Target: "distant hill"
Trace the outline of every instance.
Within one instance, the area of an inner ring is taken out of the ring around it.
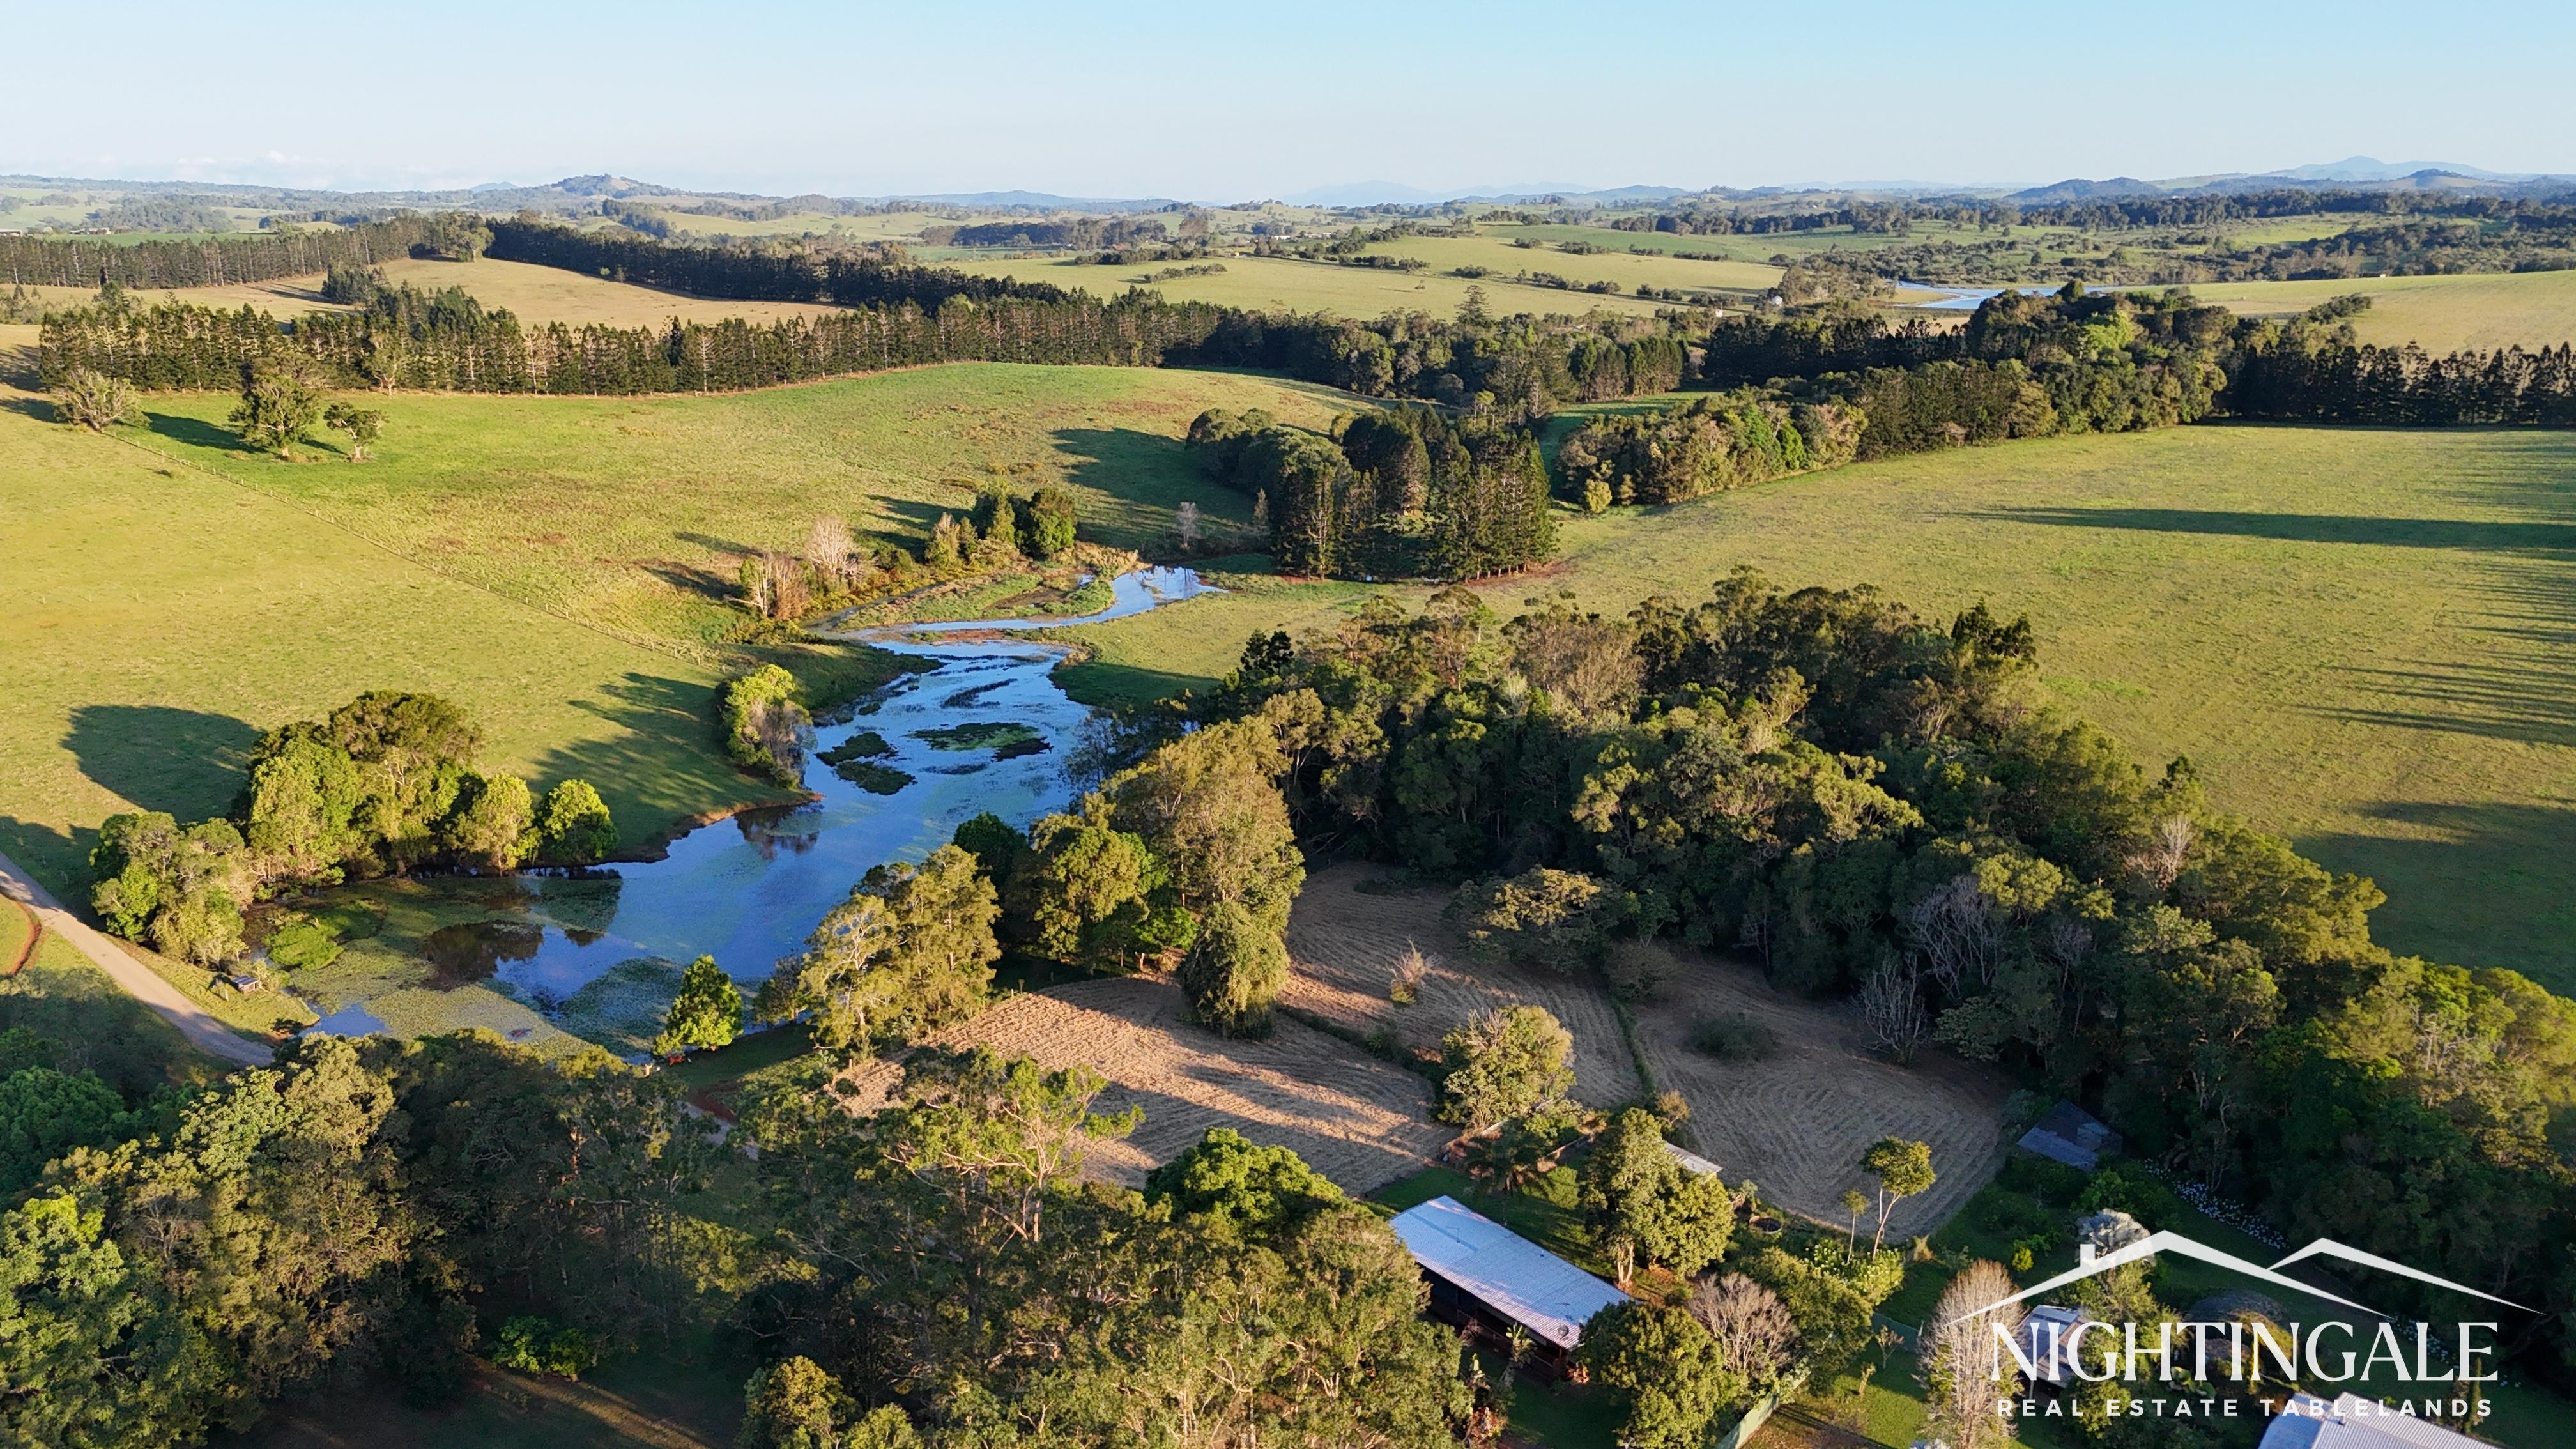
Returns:
[[[1104,212],[1159,211],[1184,204],[1169,198],[1084,198],[1021,190],[962,193],[921,193],[878,198],[860,198],[871,201],[917,201],[974,208]]]

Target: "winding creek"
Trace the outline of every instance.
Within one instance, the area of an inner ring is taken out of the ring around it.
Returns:
[[[647,956],[681,964],[708,953],[739,981],[756,985],[878,863],[921,856],[946,841],[959,823],[987,810],[1022,827],[1069,804],[1073,791],[1066,763],[1093,712],[1068,698],[1051,676],[1068,651],[1062,646],[997,634],[1104,622],[1145,612],[1212,590],[1187,568],[1151,568],[1116,578],[1110,607],[1078,617],[973,620],[887,626],[834,635],[931,662],[862,700],[843,720],[817,727],[803,782],[819,798],[803,804],[743,811],[680,836],[661,860],[602,867],[617,880],[611,907],[591,914],[592,929],[571,929],[543,918],[466,928],[496,987],[544,1011],[624,962]],[[909,776],[889,793],[872,793],[819,758],[872,732],[888,748],[868,763]],[[323,1029],[352,1033],[382,1028],[361,1006],[325,1018]]]

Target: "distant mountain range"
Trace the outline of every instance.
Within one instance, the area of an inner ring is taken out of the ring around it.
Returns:
[[[2073,178],[2035,187],[1885,181],[1836,185],[1690,188],[1641,184],[1603,189],[1567,184],[1493,185],[1444,192],[1380,179],[1316,187],[1278,199],[1292,205],[1347,208],[1468,202],[1499,204],[1542,202],[1575,207],[1635,206],[1692,198],[1736,200],[1810,195],[1843,197],[1972,196],[2035,204],[2136,197],[2254,191],[2289,187],[2469,191],[2509,195],[2576,189],[2576,175],[2497,172],[2449,162],[2386,163],[2366,155],[2269,171],[2144,180],[2135,177]],[[989,211],[1108,213],[1164,210],[1185,204],[1169,198],[1080,197],[1026,190],[902,194],[882,197],[837,198],[814,194],[786,198],[659,185],[607,172],[534,185],[498,181],[451,189],[352,192],[242,184],[0,176],[0,183],[82,187],[134,196],[193,198],[205,204],[323,213],[396,208],[471,207],[488,211],[529,210],[557,216],[596,214],[605,202],[665,198],[831,209],[909,201]]]

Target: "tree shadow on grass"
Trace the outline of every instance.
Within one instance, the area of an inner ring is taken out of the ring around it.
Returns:
[[[47,399],[39,397],[20,397],[0,401],[0,410],[16,413],[40,422],[56,422],[60,420],[54,405]]]
[[[703,682],[630,672],[590,696],[567,701],[571,707],[617,726],[608,737],[577,741],[552,749],[535,762],[531,784],[540,791],[568,778],[586,779],[600,789],[617,818],[625,854],[646,850],[675,823],[721,804],[775,800],[779,793],[738,772],[723,758],[716,732],[713,687]]]
[[[2255,538],[2282,541],[2429,548],[2485,552],[2556,554],[2576,552],[2576,523],[2406,518],[2129,507],[2101,508],[2064,507],[2060,508],[2000,508],[1975,511],[1966,515],[1979,521]]]
[[[2299,849],[2333,869],[2372,876],[2391,897],[2373,916],[2374,936],[2392,950],[2473,967],[2504,967],[2522,972],[2562,995],[2576,995],[2576,804],[2493,802],[2379,802],[2363,812],[2404,834],[2339,833],[2301,837]]]
[[[62,828],[0,814],[0,855],[5,855],[68,906],[76,907],[86,899],[89,878],[86,861],[97,840],[97,830],[86,827]]]
[[[1211,533],[1232,524],[1249,531],[1252,500],[1208,478],[1178,439],[1137,429],[1066,428],[1051,434],[1053,445],[1064,458],[1067,481],[1108,497],[1107,506],[1093,505],[1082,518],[1084,535],[1117,546],[1148,550],[1170,541],[1174,512],[1183,501],[1195,503]]]
[[[146,412],[146,429],[153,434],[187,446],[225,452],[242,450],[247,446],[236,432],[200,419],[179,415]]]
[[[223,812],[238,787],[262,731],[234,717],[163,706],[84,705],[74,708],[63,746],[74,754],[87,778],[143,810],[167,811],[185,821]]]

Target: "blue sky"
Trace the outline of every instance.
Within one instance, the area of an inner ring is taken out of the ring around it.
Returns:
[[[2261,3],[2094,7],[2063,4],[1345,4],[821,4],[306,3],[248,0],[222,6],[129,1],[109,7],[17,6],[0,171],[360,187],[530,182],[604,170],[671,184],[749,191],[854,194],[1005,189],[1229,201],[1377,179],[1446,192],[1490,185],[1748,185],[1907,179],[1977,183],[2261,170],[2353,155],[2576,173],[2576,5]]]

